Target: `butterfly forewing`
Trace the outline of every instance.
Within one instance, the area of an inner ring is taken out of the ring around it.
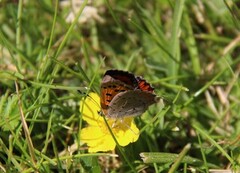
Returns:
[[[154,88],[147,82],[146,81],[146,80],[141,77],[136,77],[136,79],[138,83],[138,87],[137,88],[143,91],[147,91],[152,93],[154,90]]]
[[[105,78],[106,80],[105,76],[110,76],[112,79],[120,81],[125,84],[133,87],[133,88],[137,87],[138,83],[138,82],[134,75],[133,74],[126,71],[116,70],[108,70],[104,75],[103,82]]]
[[[115,96],[120,93],[128,90],[132,90],[133,88],[133,87],[113,78],[111,76],[107,75],[105,75],[102,82],[101,87],[101,97],[100,101],[103,113],[106,115],[107,114],[107,110],[109,106],[110,103]]]

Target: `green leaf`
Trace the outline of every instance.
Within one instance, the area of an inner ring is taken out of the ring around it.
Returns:
[[[0,116],[2,121],[0,123],[0,127],[1,127],[3,131],[8,131],[17,127],[17,126],[20,122],[20,116],[18,116],[18,105],[17,107],[18,100],[17,95],[9,95],[9,94],[7,91],[0,99]]]

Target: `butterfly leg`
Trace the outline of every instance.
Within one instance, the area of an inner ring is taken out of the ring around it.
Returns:
[[[138,133],[134,132],[133,128],[132,130],[131,128],[131,124],[127,124],[124,120],[124,118],[121,118],[120,120],[122,124],[128,128],[130,130],[136,135],[138,135]]]
[[[118,119],[115,119],[111,127],[113,128],[117,127],[117,123]]]

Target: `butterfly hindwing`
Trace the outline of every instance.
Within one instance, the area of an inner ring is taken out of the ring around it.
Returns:
[[[107,116],[113,118],[120,118],[130,116],[136,116],[140,115],[146,111],[150,105],[151,105],[156,102],[156,95],[149,92],[143,92],[140,90],[130,90],[120,93],[114,97],[109,105],[108,112]]]

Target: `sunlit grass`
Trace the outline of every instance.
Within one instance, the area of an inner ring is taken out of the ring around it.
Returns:
[[[65,5],[67,1],[25,1],[5,1],[1,2],[0,50],[0,119],[0,172],[85,172],[138,172],[142,170],[146,172],[185,172],[190,171],[209,172],[213,169],[238,171],[240,164],[240,115],[240,91],[239,82],[240,64],[239,47],[240,11],[234,1],[166,1],[98,1],[91,3],[86,0],[76,8],[70,8],[75,6]],[[140,131],[139,139],[125,147],[118,146],[115,151],[102,153],[88,153],[87,147],[79,138],[79,134],[86,123],[82,118],[79,109],[79,102],[91,91],[98,93],[102,76],[107,69],[118,69],[127,70],[137,75],[142,76],[154,86],[156,93],[162,98],[165,105],[163,109],[161,103],[155,104],[140,117],[135,118],[136,124]],[[76,18],[70,18],[74,13]]]

